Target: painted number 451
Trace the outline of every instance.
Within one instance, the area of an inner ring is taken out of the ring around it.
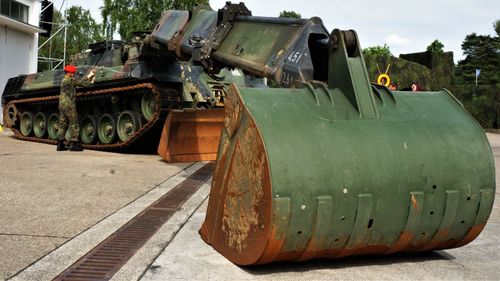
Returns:
[[[298,51],[295,51],[291,53],[288,58],[288,61],[294,63],[298,63],[302,55],[302,53]]]

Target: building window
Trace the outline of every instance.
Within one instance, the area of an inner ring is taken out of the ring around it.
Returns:
[[[0,10],[1,14],[9,16],[10,14],[10,0],[0,0]]]
[[[0,14],[8,16],[16,20],[27,23],[28,21],[29,7],[13,0],[0,0]]]

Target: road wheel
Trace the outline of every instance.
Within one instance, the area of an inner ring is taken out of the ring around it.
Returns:
[[[125,142],[130,139],[130,137],[134,135],[141,127],[141,122],[139,113],[132,111],[124,111],[119,115],[117,125],[117,130],[118,136],[121,141]]]
[[[27,111],[23,113],[21,117],[20,126],[21,134],[24,136],[30,136],[33,131],[33,115],[31,112]]]
[[[43,138],[45,135],[47,131],[47,115],[43,112],[39,112],[35,114],[34,119],[33,127],[34,135],[39,138]]]
[[[97,137],[97,123],[96,118],[92,115],[87,115],[85,116],[84,116],[81,122],[80,129],[80,133],[81,141],[85,144],[92,144],[96,141]]]
[[[47,122],[47,127],[48,135],[50,139],[57,140],[58,138],[58,131],[59,127],[58,126],[59,120],[59,116],[57,113],[53,113],[49,115]]]
[[[144,94],[141,100],[141,109],[143,117],[148,121],[151,121],[153,118],[158,106],[159,106],[158,100],[154,94],[150,92],[149,92],[145,94]]]
[[[115,119],[112,115],[108,114],[104,114],[99,118],[98,125],[98,135],[99,141],[103,144],[112,144],[116,136],[116,121]]]

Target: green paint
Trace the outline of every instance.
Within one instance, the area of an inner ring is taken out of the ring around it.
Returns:
[[[438,230],[442,219],[445,226],[452,225],[454,229],[449,235],[464,236],[473,224],[484,223],[491,209],[494,192],[481,193],[481,189],[494,190],[495,184],[493,160],[488,142],[482,130],[466,111],[445,92],[427,92],[416,94],[401,92],[393,92],[396,103],[379,104],[380,117],[376,119],[360,118],[356,111],[338,89],[331,89],[335,107],[331,105],[323,91],[319,89],[314,90],[321,101],[319,107],[308,89],[269,89],[264,95],[259,89],[241,88],[241,93],[245,104],[254,118],[262,134],[270,164],[273,196],[290,198],[290,217],[285,248],[291,250],[304,247],[315,223],[318,196],[331,196],[333,201],[329,234],[331,239],[352,235],[352,231],[360,232],[363,226],[370,233],[368,244],[393,244],[405,228],[419,235],[423,232],[433,234]],[[359,194],[370,194],[371,202],[370,216],[363,216],[364,222],[354,224]],[[450,203],[450,194],[459,193],[455,217],[442,211]],[[419,209],[412,209],[411,193],[415,196]],[[367,217],[373,219],[373,225],[369,230]],[[477,217],[477,211],[480,206],[481,214]],[[415,217],[416,211],[423,218]]]

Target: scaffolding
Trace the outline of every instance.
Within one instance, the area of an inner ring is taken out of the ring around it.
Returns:
[[[40,21],[40,22],[52,25],[52,31],[57,30],[51,34],[51,35],[45,42],[38,47],[38,63],[48,63],[48,69],[52,70],[56,69],[60,67],[62,68],[65,66],[67,46],[67,12],[69,4],[69,0],[63,0],[58,11],[63,15],[63,22],[46,22]],[[62,58],[53,57],[53,42],[57,39],[56,36],[61,33],[62,31],[64,35],[63,54]],[[45,7],[41,12],[42,15],[45,10],[51,7],[51,6],[55,7],[55,3],[59,0],[53,0],[50,4]],[[42,54],[42,48],[49,43],[48,54]]]

